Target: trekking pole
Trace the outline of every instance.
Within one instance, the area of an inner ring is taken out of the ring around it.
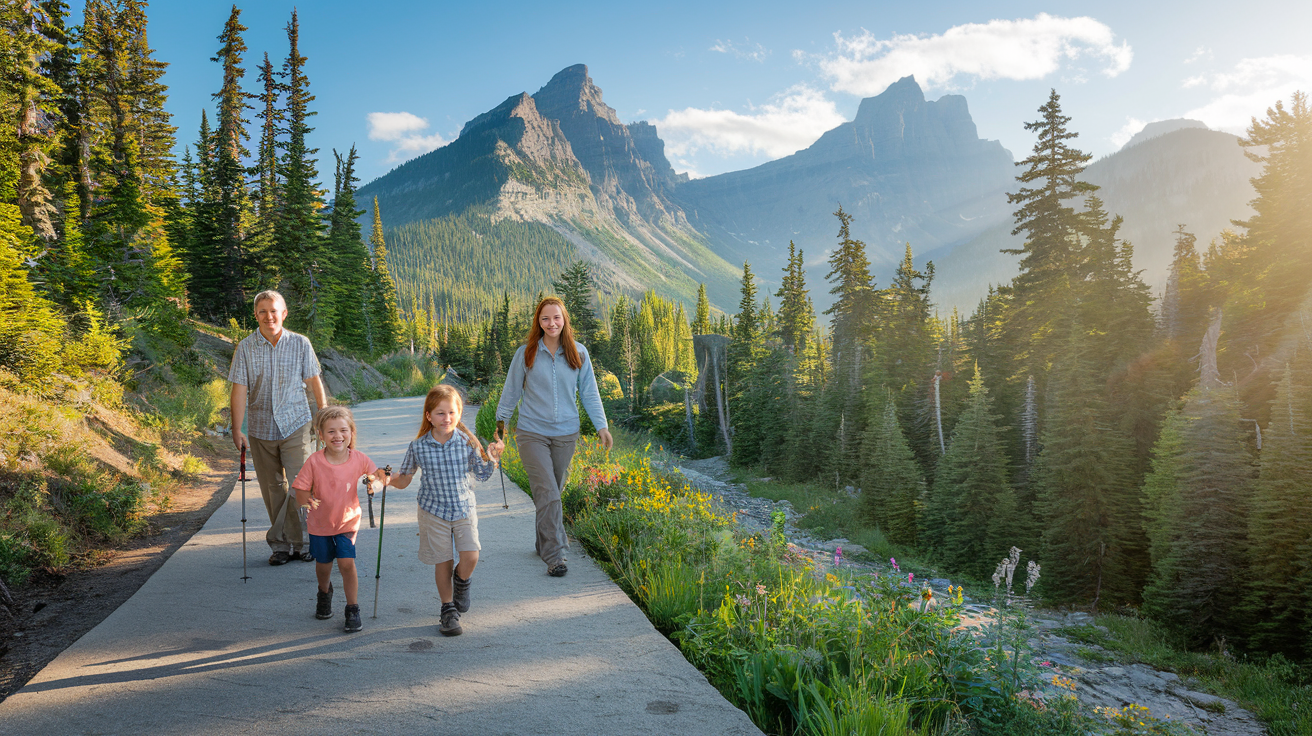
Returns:
[[[376,582],[374,607],[372,618],[377,618],[377,611],[381,570],[381,566],[383,535],[383,525],[385,517],[385,508],[386,490],[387,486],[390,481],[391,470],[391,466],[387,465],[384,469],[385,476],[383,486],[381,490],[382,496],[380,500],[379,527],[379,542],[378,553],[376,563],[376,573],[375,578]]]
[[[242,493],[241,517],[242,527],[243,549],[243,574],[242,579],[244,582],[250,579],[247,573],[246,527],[246,494],[245,490],[246,478],[246,448],[244,445],[240,451],[240,461],[241,465],[239,475]]]
[[[365,480],[367,492],[367,501],[369,521],[369,528],[375,528],[375,520],[372,502],[374,494],[370,480]]]
[[[503,509],[508,509],[508,504],[504,472],[498,457],[497,464],[503,490]],[[504,440],[505,434],[505,430],[504,421],[497,421],[497,431],[498,439]]]

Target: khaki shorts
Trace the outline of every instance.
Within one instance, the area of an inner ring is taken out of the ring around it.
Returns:
[[[419,507],[418,512],[419,540],[419,561],[427,565],[435,565],[454,560],[453,543],[455,552],[472,552],[481,550],[478,533],[476,507],[471,503],[469,516],[455,521],[447,521]]]

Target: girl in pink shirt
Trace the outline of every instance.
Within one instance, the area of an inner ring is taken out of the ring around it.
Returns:
[[[293,484],[299,506],[308,507],[307,526],[310,553],[315,557],[318,586],[316,618],[331,619],[333,589],[330,578],[333,560],[336,559],[343,581],[347,603],[345,610],[345,632],[355,632],[363,628],[357,599],[358,587],[355,541],[362,515],[356,485],[363,478],[371,487],[371,492],[382,487],[377,467],[367,456],[355,449],[355,424],[350,410],[341,406],[331,406],[320,410],[314,421],[315,431],[326,446],[308,458]]]

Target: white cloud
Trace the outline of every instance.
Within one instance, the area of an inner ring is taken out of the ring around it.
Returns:
[[[1231,71],[1198,75],[1182,81],[1186,88],[1208,87],[1217,95],[1208,103],[1185,113],[1185,117],[1201,120],[1212,128],[1241,132],[1248,126],[1254,116],[1260,117],[1278,100],[1288,101],[1293,92],[1312,88],[1312,56],[1283,55],[1241,59]]]
[[[1199,46],[1192,55],[1183,61],[1184,64],[1191,64],[1204,59],[1210,60],[1213,56],[1213,50],[1209,47]]]
[[[832,89],[862,96],[877,95],[901,77],[914,74],[918,82],[928,87],[952,88],[956,78],[1038,80],[1059,70],[1065,62],[1090,56],[1103,61],[1102,74],[1113,78],[1129,68],[1134,54],[1126,41],[1117,43],[1114,32],[1106,25],[1090,17],[1063,18],[1041,13],[1031,19],[1001,20],[955,26],[939,35],[897,34],[883,41],[867,31],[849,38],[835,32],[836,53],[819,59],[820,72],[830,79]]]
[[[1145,121],[1132,117],[1128,117],[1126,124],[1110,136],[1110,139],[1117,148],[1123,147],[1132,137],[1141,131],[1150,121]]]
[[[764,62],[771,52],[759,43],[753,43],[748,39],[744,39],[743,45],[738,44],[732,41],[718,40],[709,50],[721,53],[730,54],[740,59],[745,59],[757,62]]]
[[[387,163],[393,163],[405,160],[438,148],[447,142],[439,133],[427,135],[421,133],[429,127],[428,120],[408,112],[372,112],[367,115],[369,127],[368,137],[372,140],[392,142],[394,145],[388,156]]]
[[[820,135],[846,121],[833,103],[822,92],[800,84],[785,91],[766,104],[750,107],[746,114],[728,110],[689,108],[682,110],[670,110],[664,118],[655,122],[674,157],[684,158],[702,150],[721,155],[749,153],[776,158],[790,154],[813,143]]]

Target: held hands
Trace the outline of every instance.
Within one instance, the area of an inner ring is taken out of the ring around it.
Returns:
[[[311,496],[306,503],[300,507],[305,508],[312,510],[317,510],[320,504],[320,500],[313,496]]]
[[[494,462],[498,462],[505,448],[505,443],[503,439],[497,438],[496,440],[488,445],[486,449],[488,454]]]
[[[382,473],[382,469],[378,469],[372,474],[367,474],[361,477],[361,482],[365,484],[367,493],[371,497],[375,492],[383,488],[383,482],[377,478]]]

